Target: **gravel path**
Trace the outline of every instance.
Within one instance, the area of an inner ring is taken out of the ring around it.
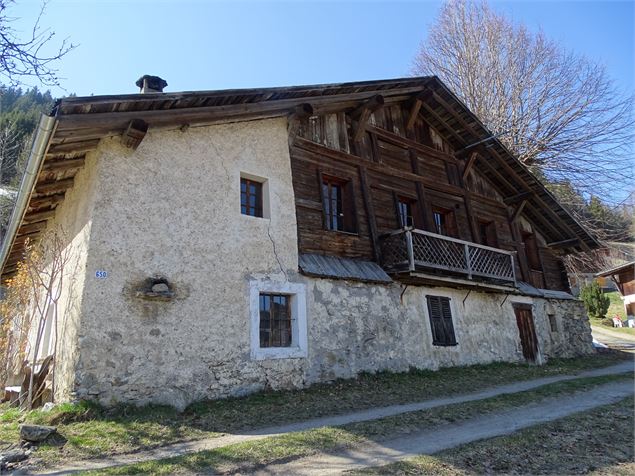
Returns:
[[[68,474],[79,471],[92,470],[178,456],[195,452],[217,448],[237,443],[276,436],[286,433],[308,430],[328,426],[335,426],[364,421],[374,420],[390,416],[442,406],[479,400],[504,394],[522,392],[553,383],[582,378],[623,373],[634,370],[634,361],[628,361],[613,366],[581,372],[575,375],[562,375],[512,383],[473,393],[415,403],[376,408],[337,416],[321,418],[273,427],[201,440],[170,445],[155,449],[128,454],[110,456],[106,458],[71,462],[38,474],[48,474],[55,475]]]
[[[430,454],[478,440],[509,434],[527,427],[561,418],[599,406],[614,403],[635,393],[631,381],[606,384],[585,392],[566,397],[566,399],[553,399],[520,407],[513,410],[496,413],[455,425],[445,425],[431,430],[370,444],[347,451],[334,454],[323,454],[301,459],[284,464],[272,465],[260,469],[252,474],[261,475],[291,474],[299,476],[338,474],[345,471],[385,465],[422,454]]]

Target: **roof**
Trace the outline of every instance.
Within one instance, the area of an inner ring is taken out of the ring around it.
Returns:
[[[84,163],[84,156],[97,147],[102,138],[123,135],[133,120],[144,120],[150,128],[175,128],[192,125],[203,125],[286,116],[299,105],[309,103],[317,114],[353,109],[373,96],[381,94],[386,105],[410,100],[419,95],[426,94],[423,104],[428,122],[446,137],[456,151],[487,141],[487,149],[477,163],[481,172],[507,197],[523,192],[527,195],[523,214],[539,227],[550,243],[568,243],[580,250],[595,248],[600,244],[511,153],[482,124],[452,92],[436,77],[410,77],[397,79],[288,87],[169,93],[153,93],[63,98],[57,102],[50,116],[42,119],[29,160],[32,165],[31,178],[26,174],[18,195],[18,206],[14,211],[0,257],[3,278],[13,272],[22,255],[26,238],[37,238],[53,215],[55,207],[64,199],[65,190],[72,187],[74,176]]]
[[[635,261],[631,261],[614,267],[604,271],[595,274],[598,277],[604,277],[612,275],[621,273],[622,271],[635,270]]]
[[[366,282],[383,283],[391,283],[392,279],[387,274],[377,263],[352,259],[312,254],[300,254],[299,259],[299,267],[303,274],[311,276],[325,277],[339,279],[352,279]]]

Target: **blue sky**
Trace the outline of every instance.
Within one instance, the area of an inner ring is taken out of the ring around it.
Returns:
[[[54,97],[74,92],[79,95],[132,93],[137,92],[134,81],[143,74],[156,74],[168,80],[168,91],[276,86],[390,78],[409,75],[411,62],[442,2],[433,1],[389,2],[275,2],[253,1],[246,2],[133,0],[123,1],[106,0],[94,1],[51,0],[42,22],[56,32],[57,39],[67,37],[79,46],[65,57],[59,68],[64,90],[52,89]],[[635,90],[634,38],[635,2],[498,1],[491,5],[533,29],[540,28],[569,48],[604,63],[609,73],[625,91]],[[37,14],[40,2],[35,0],[18,0],[11,10],[12,15],[24,19],[14,22],[15,29],[25,28]]]

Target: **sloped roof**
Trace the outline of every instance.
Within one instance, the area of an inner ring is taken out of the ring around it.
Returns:
[[[630,270],[635,270],[635,261],[631,261],[614,267],[604,271],[597,273],[596,272],[596,276],[601,277],[605,277],[621,273],[619,272]]]
[[[575,247],[582,250],[598,247],[598,242],[513,155],[496,139],[452,92],[437,77],[410,77],[397,79],[316,85],[255,89],[115,95],[66,98],[58,101],[50,115],[55,124],[37,130],[30,162],[35,160],[34,154],[41,154],[40,162],[36,163],[34,180],[24,180],[18,196],[18,204],[24,203],[24,210],[14,210],[8,234],[1,249],[2,277],[12,274],[22,253],[26,237],[37,238],[53,214],[58,203],[63,200],[65,190],[73,185],[73,177],[83,164],[85,154],[95,149],[102,138],[123,135],[132,119],[142,119],[152,128],[211,124],[263,118],[286,116],[298,105],[309,103],[316,114],[353,109],[376,94],[382,94],[387,105],[409,100],[425,92],[424,109],[427,121],[447,138],[456,151],[487,140],[487,148],[477,162],[480,171],[507,197],[525,191],[528,195],[523,214],[536,224],[551,243],[577,240]]]

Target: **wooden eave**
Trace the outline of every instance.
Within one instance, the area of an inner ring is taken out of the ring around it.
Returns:
[[[132,121],[145,124],[150,128],[172,128],[288,116],[300,105],[309,103],[315,114],[343,111],[352,112],[374,96],[381,95],[386,105],[420,99],[419,113],[447,138],[457,151],[492,135],[469,110],[435,77],[417,77],[388,80],[275,88],[166,93],[116,95],[66,98],[58,101],[51,114],[58,122],[49,143],[39,175],[31,193],[26,211],[15,236],[6,238],[13,240],[7,257],[2,265],[2,280],[13,274],[22,257],[27,239],[37,240],[73,183],[74,177],[84,164],[86,154],[96,149],[101,139],[126,134]],[[475,166],[507,197],[522,191],[532,192],[522,215],[538,225],[546,223],[542,211],[547,207],[551,215],[549,227],[544,232],[550,242],[559,242],[580,237],[581,249],[596,248],[599,244],[555,199],[544,187],[497,139],[487,142],[492,152],[486,168],[477,160]]]

